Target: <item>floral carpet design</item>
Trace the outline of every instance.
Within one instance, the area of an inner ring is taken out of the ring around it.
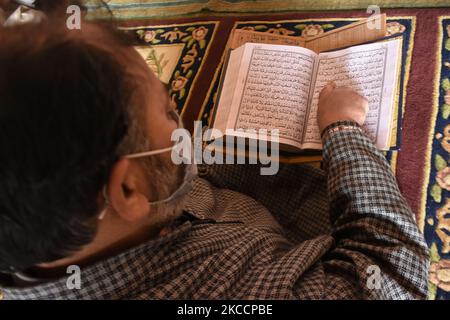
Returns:
[[[357,19],[332,18],[319,19],[272,21],[258,21],[236,22],[234,28],[254,31],[265,32],[282,35],[307,38],[316,36],[328,31],[344,26],[357,21]],[[387,20],[387,32],[386,36],[403,36],[403,52],[402,75],[399,101],[402,103],[401,109],[404,110],[405,106],[406,88],[410,65],[410,57],[413,45],[413,41],[415,28],[415,21],[413,17],[394,17]],[[225,55],[222,58],[222,62],[216,70],[215,78],[211,85],[208,95],[202,107],[199,117],[203,122],[204,127],[208,127],[212,120],[219,85],[223,62]],[[394,171],[396,167],[397,151],[387,151],[386,156]],[[399,120],[401,123],[401,114]],[[398,135],[400,138],[400,129]],[[400,122],[398,127],[401,128]]]
[[[424,185],[423,200],[423,215],[420,220],[430,251],[431,260],[429,284],[429,298],[434,299],[450,299],[450,166],[449,162],[450,146],[450,17],[441,17],[439,29],[438,50],[435,87],[435,98],[430,136],[430,141],[428,147],[426,175],[427,181]]]
[[[167,85],[171,99],[177,106],[178,110],[182,116],[190,96],[191,88],[193,87],[207,57],[209,48],[214,38],[215,32],[217,28],[218,22],[194,22],[194,23],[170,25],[168,26],[143,26],[127,28],[122,28],[125,32],[132,33],[136,40],[135,48],[143,57],[149,67],[161,81]]]

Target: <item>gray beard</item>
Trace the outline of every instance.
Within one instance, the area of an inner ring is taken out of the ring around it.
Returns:
[[[152,191],[152,201],[164,199],[170,196],[182,184],[186,168],[185,165],[176,165],[171,162],[168,163],[156,155],[155,159],[143,159],[145,163],[146,179]],[[181,215],[187,199],[187,195],[184,195],[169,202],[159,204],[152,208],[152,212],[150,212],[149,225],[152,227],[161,229],[169,225]]]

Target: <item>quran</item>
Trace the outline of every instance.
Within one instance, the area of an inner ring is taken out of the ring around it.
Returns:
[[[253,138],[246,131],[265,129],[279,129],[280,150],[296,153],[311,150],[321,151],[322,145],[317,120],[318,97],[321,90],[330,81],[334,81],[337,86],[351,87],[366,98],[369,103],[369,109],[363,129],[380,150],[388,150],[395,146],[396,120],[399,105],[397,95],[401,63],[402,39],[396,38],[359,45],[353,45],[336,51],[331,48],[382,37],[384,30],[378,31],[378,35],[362,35],[357,39],[335,40],[334,44],[322,36],[322,45],[315,39],[310,46],[302,40],[284,36],[292,39],[274,39],[275,35],[262,35],[262,33],[236,30],[238,34],[231,38],[231,48],[226,59],[218,94],[212,127],[231,136]],[[266,41],[273,37],[272,43],[256,43],[251,41],[260,36],[259,41]],[[290,45],[272,44],[282,42]],[[366,25],[359,22],[359,28]],[[352,25],[345,28],[349,32]],[[321,52],[324,48],[331,51]]]

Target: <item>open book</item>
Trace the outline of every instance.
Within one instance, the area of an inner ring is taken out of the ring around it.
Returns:
[[[225,75],[221,85],[213,127],[230,135],[252,138],[245,131],[264,129],[279,129],[281,150],[295,152],[306,149],[320,150],[322,146],[317,120],[317,110],[319,93],[329,81],[334,81],[337,86],[347,86],[354,89],[369,100],[369,111],[363,128],[379,149],[386,150],[390,149],[390,137],[393,113],[398,106],[395,102],[401,59],[401,39],[387,41],[355,46],[331,52],[317,53],[305,47],[268,44],[247,43],[231,51],[225,64]]]

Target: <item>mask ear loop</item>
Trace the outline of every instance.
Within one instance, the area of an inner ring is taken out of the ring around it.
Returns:
[[[106,189],[106,184],[103,188],[102,192],[105,202],[105,207],[103,211],[100,214],[98,218],[99,221],[103,220],[106,215],[107,211],[107,210],[109,206],[110,205],[109,200],[107,196]]]
[[[169,147],[162,149],[138,153],[130,154],[123,157],[125,159],[133,159],[138,158],[155,155],[168,152],[173,150],[174,148],[174,146],[170,147]]]
[[[138,153],[127,155],[122,158],[126,159],[132,159],[155,155],[168,152],[173,150],[175,146],[171,146],[173,147],[168,147],[163,149],[157,150]],[[106,191],[106,184],[103,188],[102,192],[105,202],[105,208],[100,214],[98,218],[98,220],[103,220],[107,212],[107,210],[110,204]]]
[[[173,146],[157,150],[135,153],[123,156],[124,159],[133,159],[138,158],[151,156],[160,154],[172,151],[176,146],[177,142],[175,142]],[[173,110],[172,110],[174,117],[178,123],[178,129],[179,129],[183,128],[183,124],[180,116],[177,111]]]

